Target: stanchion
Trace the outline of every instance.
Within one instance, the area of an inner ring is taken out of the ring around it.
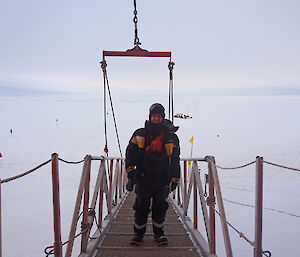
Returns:
[[[87,175],[88,173],[88,168],[90,164],[91,160],[91,156],[87,155],[84,162],[82,173],[78,190],[74,209],[72,221],[68,239],[68,242],[65,254],[65,257],[71,257],[74,241],[77,223],[78,221],[78,217],[80,209],[82,198],[83,193]]]
[[[216,252],[216,242],[215,217],[215,213],[214,209],[215,205],[214,183],[213,175],[212,170],[212,166],[211,162],[208,162],[208,171],[209,191],[209,199],[208,197],[209,203],[209,210],[210,230],[210,243],[209,241],[210,249],[210,253],[215,254]],[[213,156],[209,159],[215,163],[215,160]]]
[[[183,177],[184,185],[184,191],[183,200],[186,201],[187,195],[187,161],[184,161],[184,179]]]
[[[1,177],[0,179],[0,257],[2,257],[2,209],[1,205],[2,207],[1,202]]]
[[[255,204],[255,236],[254,253],[254,257],[262,257],[262,218],[263,198],[263,157],[256,156],[256,183]]]
[[[194,171],[193,173],[192,171],[191,176],[194,176],[193,194],[193,205],[194,221],[194,229],[198,229],[198,215],[197,198],[197,181],[195,175]]]
[[[220,216],[222,232],[223,232],[224,244],[225,244],[226,256],[228,257],[233,257],[232,250],[229,234],[227,225],[226,220],[227,222],[226,217],[223,201],[220,184],[216,167],[215,165],[212,165],[212,174],[213,174],[215,190],[216,190],[217,200]],[[210,160],[212,161],[212,157]],[[213,163],[215,164],[214,160]]]
[[[60,210],[60,206],[59,185],[59,174],[58,157],[57,153],[53,153],[51,157],[52,165],[52,180],[53,200],[53,208],[54,228],[54,239],[55,243],[54,244],[54,256],[57,257],[62,257],[62,252],[61,231],[61,227]]]
[[[89,200],[90,182],[90,176],[91,164],[92,163],[88,162],[87,173],[86,181],[85,182],[84,194],[83,209],[83,216],[81,225],[81,229],[82,231],[88,228],[89,227],[88,218],[89,212],[88,208],[89,210],[88,204],[89,206]],[[81,253],[84,252],[86,252],[88,240],[88,231],[86,231],[82,233],[81,240]]]

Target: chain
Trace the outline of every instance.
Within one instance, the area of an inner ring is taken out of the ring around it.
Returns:
[[[133,20],[135,27],[135,32],[134,45],[137,46],[141,44],[138,37],[138,30],[137,26],[138,20],[137,15],[136,4],[136,0],[134,0],[134,16]]]
[[[173,71],[175,63],[170,61],[168,65],[168,66],[170,73],[170,80],[173,80]]]

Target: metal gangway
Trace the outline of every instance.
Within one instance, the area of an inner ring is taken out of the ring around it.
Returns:
[[[7,179],[0,180],[0,257],[2,257],[1,222],[1,185],[29,174],[46,164],[51,163],[52,179],[53,203],[54,245],[45,249],[46,256],[54,255],[54,257],[69,257],[73,256],[86,257],[118,256],[127,257],[135,256],[146,257],[155,256],[174,257],[181,256],[216,257],[216,214],[220,216],[220,220],[225,248],[227,257],[233,256],[228,229],[228,225],[233,229],[254,248],[254,257],[269,256],[269,251],[262,251],[262,210],[263,158],[258,156],[255,161],[236,168],[240,168],[256,163],[256,179],[255,226],[255,238],[254,243],[229,223],[227,222],[217,169],[222,167],[217,166],[213,156],[207,156],[203,158],[191,158],[181,159],[181,176],[178,188],[169,195],[170,208],[167,213],[165,224],[165,233],[169,240],[168,247],[158,247],[153,240],[153,234],[150,222],[149,222],[142,246],[130,246],[128,242],[132,235],[134,220],[134,214],[132,208],[135,197],[135,193],[126,191],[127,175],[125,169],[124,158],[119,158],[87,155],[82,161],[74,162],[69,162],[59,158],[55,152],[49,160],[31,170]],[[83,166],[68,239],[65,243],[61,241],[61,230],[59,178],[59,160],[67,163],[78,164],[83,162]],[[198,205],[200,201],[205,230],[204,235],[199,232],[198,227]],[[204,191],[199,168],[199,162],[206,164],[208,173],[206,178]],[[74,240],[80,238],[80,252],[73,252]],[[92,170],[91,162],[101,162],[96,171]],[[98,173],[94,184],[92,185],[91,176],[92,171]],[[82,224],[79,234],[76,230],[78,224]],[[92,233],[92,226],[96,224],[96,230]],[[187,214],[192,208],[192,215]],[[209,188],[206,193],[206,184]]]

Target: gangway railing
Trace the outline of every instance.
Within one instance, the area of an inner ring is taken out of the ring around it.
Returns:
[[[101,240],[103,233],[107,227],[111,219],[118,209],[119,204],[126,195],[125,186],[127,179],[125,169],[124,159],[116,157],[100,157],[88,155],[84,159],[84,163],[74,209],[73,216],[65,253],[64,257],[69,257],[72,255],[74,239],[80,235],[81,235],[81,241],[80,256],[85,256],[86,251],[91,255]],[[54,229],[54,235],[55,241],[54,246],[54,250],[49,252],[54,254],[55,257],[62,257],[63,255],[61,238],[60,217],[59,188],[59,174],[58,161],[59,159],[57,154],[52,154],[52,161],[53,195]],[[91,194],[91,161],[100,161],[98,172],[92,195]],[[89,241],[92,226],[96,218],[96,206],[98,200],[98,218],[96,223],[98,228]],[[76,229],[80,216],[82,217],[81,226],[81,232],[76,235]],[[104,200],[104,195],[105,195],[107,214],[103,220]],[[82,206],[82,212],[80,213],[81,204]],[[90,194],[92,197],[90,202]]]
[[[181,159],[182,167],[182,174],[179,185],[169,198],[174,207],[189,231],[198,247],[204,256],[216,257],[216,243],[215,216],[216,212],[220,217],[226,252],[226,257],[233,256],[228,231],[228,225],[234,230],[254,248],[253,257],[271,256],[271,252],[262,250],[262,241],[263,179],[263,163],[286,169],[300,172],[300,169],[288,167],[270,162],[264,161],[262,157],[256,157],[256,160],[247,164],[241,166],[230,168],[221,167],[217,165],[213,156],[208,156],[204,158],[189,158]],[[50,159],[30,170],[9,178],[4,179],[0,179],[0,257],[2,257],[2,221],[1,190],[2,184],[10,182],[28,175],[51,162],[52,172],[53,203],[54,235],[54,245],[44,249],[47,256],[54,254],[55,257],[63,257],[62,245],[66,245],[65,257],[70,257],[73,250],[74,238],[81,236],[80,257],[84,257],[91,256],[103,239],[106,230],[118,211],[127,194],[125,188],[127,180],[125,168],[124,159],[116,157],[100,157],[88,155],[82,160],[77,162],[71,162],[60,159],[55,152]],[[223,201],[218,175],[217,168],[222,169],[239,169],[256,163],[255,169],[256,173],[255,200],[255,211],[255,232],[254,241],[249,240],[246,236],[227,221]],[[62,244],[61,239],[60,201],[59,180],[59,161],[72,164],[78,164],[83,162],[83,167],[79,186],[76,199],[72,222],[69,234],[69,240]],[[209,185],[208,196],[203,189],[198,162],[207,162],[208,172],[205,183]],[[206,238],[198,231],[198,209],[197,192],[199,196],[203,216],[206,234]],[[94,187],[91,186],[91,162],[100,161],[96,182]],[[188,211],[192,192],[193,194],[193,219],[188,218]],[[90,238],[91,230],[95,220],[98,228]],[[78,222],[81,217],[81,232],[75,235]],[[290,213],[268,208],[264,208],[271,210],[290,215],[300,218],[299,216]],[[93,194],[90,202],[90,194],[93,188]],[[104,213],[105,206],[107,214],[103,219]],[[215,206],[217,199],[218,211]],[[96,205],[98,201],[98,208],[96,212]],[[80,212],[82,202],[82,211]]]
[[[209,256],[209,254],[216,254],[216,221],[215,214],[217,213],[220,217],[220,219],[224,243],[227,257],[232,257],[233,255],[228,229],[228,225],[236,231],[243,238],[254,247],[254,257],[262,257],[262,255],[270,256],[268,251],[262,251],[262,221],[263,197],[263,157],[256,157],[256,161],[250,163],[246,165],[237,168],[241,168],[256,163],[255,218],[255,238],[254,243],[250,240],[227,221],[219,179],[215,159],[213,156],[207,156],[204,158],[182,158],[181,163],[183,167],[179,185],[177,189],[173,194],[171,198],[174,207],[191,234],[194,240],[197,244],[199,248],[205,256]],[[203,189],[198,162],[206,162],[208,171],[207,180],[209,187],[208,194]],[[206,234],[206,240],[201,234],[198,229],[198,206],[197,193],[199,196]],[[192,193],[193,195],[193,219],[191,220],[188,216],[188,210]],[[218,210],[215,207],[217,200]]]
[[[219,180],[218,178],[217,169],[215,165],[215,160],[213,156],[208,156],[204,158],[182,158],[181,161],[183,167],[183,171],[181,176],[179,185],[177,189],[170,198],[172,199],[172,203],[174,207],[191,234],[198,247],[204,256],[212,256],[216,254],[216,248],[215,241],[216,237],[215,224],[215,194],[216,192],[221,221],[221,223],[226,252],[226,257],[232,257],[232,249],[226,221],[226,217]],[[199,171],[198,162],[207,162],[208,168],[209,193],[208,197],[205,196]],[[198,209],[197,192],[199,196],[204,221],[206,234],[206,240],[201,234],[198,229]],[[193,190],[193,221],[188,216],[188,211],[192,192]],[[187,168],[191,165],[191,169]]]

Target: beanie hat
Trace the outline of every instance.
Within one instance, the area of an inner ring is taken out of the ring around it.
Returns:
[[[151,120],[151,116],[156,113],[160,114],[164,120],[165,116],[165,110],[163,106],[159,103],[154,103],[149,109],[149,120]]]

